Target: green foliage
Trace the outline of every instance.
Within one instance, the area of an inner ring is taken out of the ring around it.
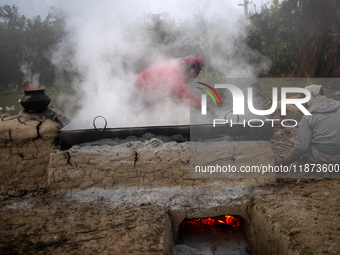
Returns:
[[[299,29],[297,23],[299,19],[300,13],[298,9],[292,10],[292,7],[289,1],[285,0],[280,3],[278,0],[274,0],[270,8],[266,4],[261,10],[261,12],[252,14],[249,16],[252,23],[251,28],[251,33],[247,41],[249,46],[257,50],[271,59],[272,63],[271,69],[269,75],[280,75],[290,73],[293,71],[296,65],[297,46]]]
[[[300,244],[298,242],[294,242],[290,247],[291,250],[293,251],[297,250],[297,249]]]
[[[18,84],[17,84],[12,83],[8,85],[8,89],[9,87],[8,91],[11,92],[17,92],[18,90]]]
[[[23,73],[19,68],[23,66],[29,67],[26,74],[28,78],[33,78],[34,73],[40,75],[40,82],[47,84],[51,84],[55,76],[53,67],[49,61],[50,49],[58,43],[64,33],[65,15],[52,8],[46,19],[42,20],[40,16],[28,19],[24,16],[19,14],[18,9],[14,4],[13,6],[5,5],[0,8],[0,60],[0,88],[6,89],[7,85],[12,83],[21,84],[24,77]]]
[[[16,93],[21,90],[19,90],[19,85],[13,82],[7,85],[8,86],[0,87],[0,94],[7,94]]]
[[[272,61],[272,68],[271,73],[276,74],[285,73],[293,70],[295,66],[295,61],[291,43],[278,40],[276,40],[268,45],[267,54],[271,57]]]

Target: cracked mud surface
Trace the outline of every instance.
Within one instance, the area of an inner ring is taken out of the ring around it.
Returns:
[[[263,218],[261,224],[265,226],[267,232],[263,232],[263,226],[256,232],[257,238],[264,236],[271,244],[273,249],[278,245],[273,238],[274,232],[289,243],[288,249],[291,254],[340,254],[340,245],[338,241],[340,237],[340,205],[338,195],[340,191],[340,180],[334,179],[292,179],[279,181],[268,180],[261,184],[248,187],[237,184],[224,189],[217,190],[211,193],[198,190],[172,189],[147,189],[143,191],[122,189],[114,190],[91,189],[86,191],[63,195],[54,195],[45,190],[38,192],[32,192],[19,197],[2,196],[0,204],[0,254],[163,254],[163,243],[166,238],[164,221],[169,210],[180,208],[206,208],[218,205],[239,206],[246,203],[251,218]],[[264,254],[259,250],[253,254]]]
[[[0,191],[2,194],[8,192],[13,193],[14,190],[25,190],[46,188],[47,172],[50,151],[57,145],[58,134],[61,124],[51,119],[52,111],[48,111],[42,114],[35,114],[29,115],[23,111],[18,115],[11,117],[0,119],[0,181]]]
[[[340,237],[340,179],[318,179],[256,180],[252,179],[224,180],[214,187],[214,180],[207,179],[200,185],[192,185],[188,188],[178,187],[176,182],[168,183],[172,188],[126,188],[112,190],[94,189],[68,194],[53,194],[43,187],[46,182],[46,165],[49,160],[49,151],[58,131],[51,133],[51,128],[57,130],[60,126],[51,120],[31,120],[29,125],[33,124],[30,133],[23,133],[20,128],[28,124],[19,117],[12,117],[18,129],[10,132],[2,129],[0,133],[0,144],[5,148],[1,158],[0,185],[8,188],[7,195],[0,195],[0,254],[164,254],[164,244],[171,239],[166,229],[166,222],[169,212],[182,208],[187,215],[219,206],[223,207],[247,208],[246,215],[253,220],[249,224],[253,226],[256,247],[252,250],[253,254],[340,254],[340,246],[338,241]],[[142,160],[142,156],[158,159],[161,155],[150,152],[150,154],[134,154],[130,163],[136,167]],[[278,142],[275,151],[279,158],[290,149]],[[39,191],[25,193],[11,192],[14,188],[24,189],[31,188]],[[169,171],[162,169],[159,173],[162,178],[169,179]],[[4,178],[12,179],[12,183],[1,183]],[[146,178],[155,179],[155,173],[150,173]],[[31,187],[26,186],[25,182],[36,183]],[[5,171],[14,165],[15,171]],[[74,164],[68,154],[69,163]],[[178,177],[184,176],[182,169]],[[32,176],[33,180],[28,180],[26,176]],[[122,179],[128,178],[122,175]]]

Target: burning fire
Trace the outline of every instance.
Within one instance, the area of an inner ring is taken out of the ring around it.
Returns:
[[[236,217],[228,215],[223,215],[225,216],[221,216],[212,218],[206,218],[189,220],[184,222],[184,224],[199,225],[207,225],[211,226],[222,227],[227,225],[230,227],[236,228],[240,226],[240,219]]]

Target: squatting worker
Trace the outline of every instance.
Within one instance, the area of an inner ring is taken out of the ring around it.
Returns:
[[[181,99],[189,102],[191,98],[194,107],[200,111],[201,106],[201,102],[198,98],[191,94],[188,85],[191,78],[196,78],[199,74],[203,65],[203,61],[201,57],[195,57],[191,56],[186,58],[179,61],[174,61],[164,64],[151,67],[145,70],[137,76],[136,81],[138,89],[146,94],[149,94],[161,90],[174,92],[175,95]],[[215,113],[210,109],[208,109],[208,114],[215,117]]]
[[[307,154],[308,160],[311,163],[323,163],[327,164],[336,163],[340,163],[340,101],[325,97],[322,85],[311,85],[306,87],[311,93],[311,99],[306,104],[311,115],[304,115],[301,120],[298,133],[297,142],[291,152],[286,156],[274,164],[279,165],[288,165],[299,159],[302,155]]]

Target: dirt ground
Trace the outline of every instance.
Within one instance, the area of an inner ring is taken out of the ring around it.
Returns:
[[[35,192],[19,193],[14,196],[0,196],[0,254],[164,254],[164,244],[165,220],[170,209],[168,204],[157,201],[135,202],[126,199],[117,204],[99,196],[94,200],[83,200],[75,199],[65,194],[55,194],[43,189]],[[280,233],[289,243],[289,250],[294,254],[340,254],[340,195],[340,179],[271,179],[254,186],[243,194],[233,199],[247,204],[251,214],[257,213],[264,216],[268,231],[268,241],[275,231]],[[295,137],[295,132],[276,130],[272,145],[277,158],[287,153],[294,144],[290,139]],[[220,201],[221,205],[230,203],[230,200]],[[186,201],[187,207],[195,201]]]
[[[272,188],[272,193],[255,196],[253,202],[255,209],[263,213],[268,223],[272,225],[272,230],[277,229],[289,238],[291,250],[300,252],[300,254],[340,254],[340,244],[338,241],[340,237],[340,206],[339,199],[340,185],[340,180],[334,179],[307,179],[303,180],[292,179],[288,180],[282,180],[276,183]]]
[[[340,237],[340,179],[324,179],[320,178],[314,179],[285,179],[279,178],[271,186],[271,192],[253,196],[251,202],[256,210],[264,214],[267,221],[273,231],[275,229],[284,234],[290,242],[290,250],[309,255],[316,254],[340,254],[340,245],[338,241]],[[293,148],[297,134],[297,130],[293,128],[286,129],[274,128],[274,138],[271,142],[276,158],[279,159],[286,155]],[[306,163],[307,159],[303,156],[300,160],[294,163],[298,165]]]
[[[168,208],[156,203],[136,204],[127,201],[115,207],[110,206],[100,200],[87,202],[74,200],[62,195],[54,195],[44,190],[15,197],[2,196],[0,204],[0,254],[163,254],[164,222]],[[305,254],[340,254],[340,205],[339,200],[340,180],[334,179],[291,179],[287,180],[273,181],[254,189],[262,189],[266,191],[262,193],[258,190],[246,198],[248,204],[253,210],[263,214],[272,231],[277,230],[290,241],[290,250]]]
[[[95,203],[90,202],[85,203],[72,200],[42,192],[30,193],[20,197],[2,197],[3,201],[0,204],[0,254],[161,254],[163,249],[162,244],[159,237],[165,227],[158,223],[164,221],[165,211],[157,205],[146,204],[134,205],[127,202],[113,209],[99,201]]]

